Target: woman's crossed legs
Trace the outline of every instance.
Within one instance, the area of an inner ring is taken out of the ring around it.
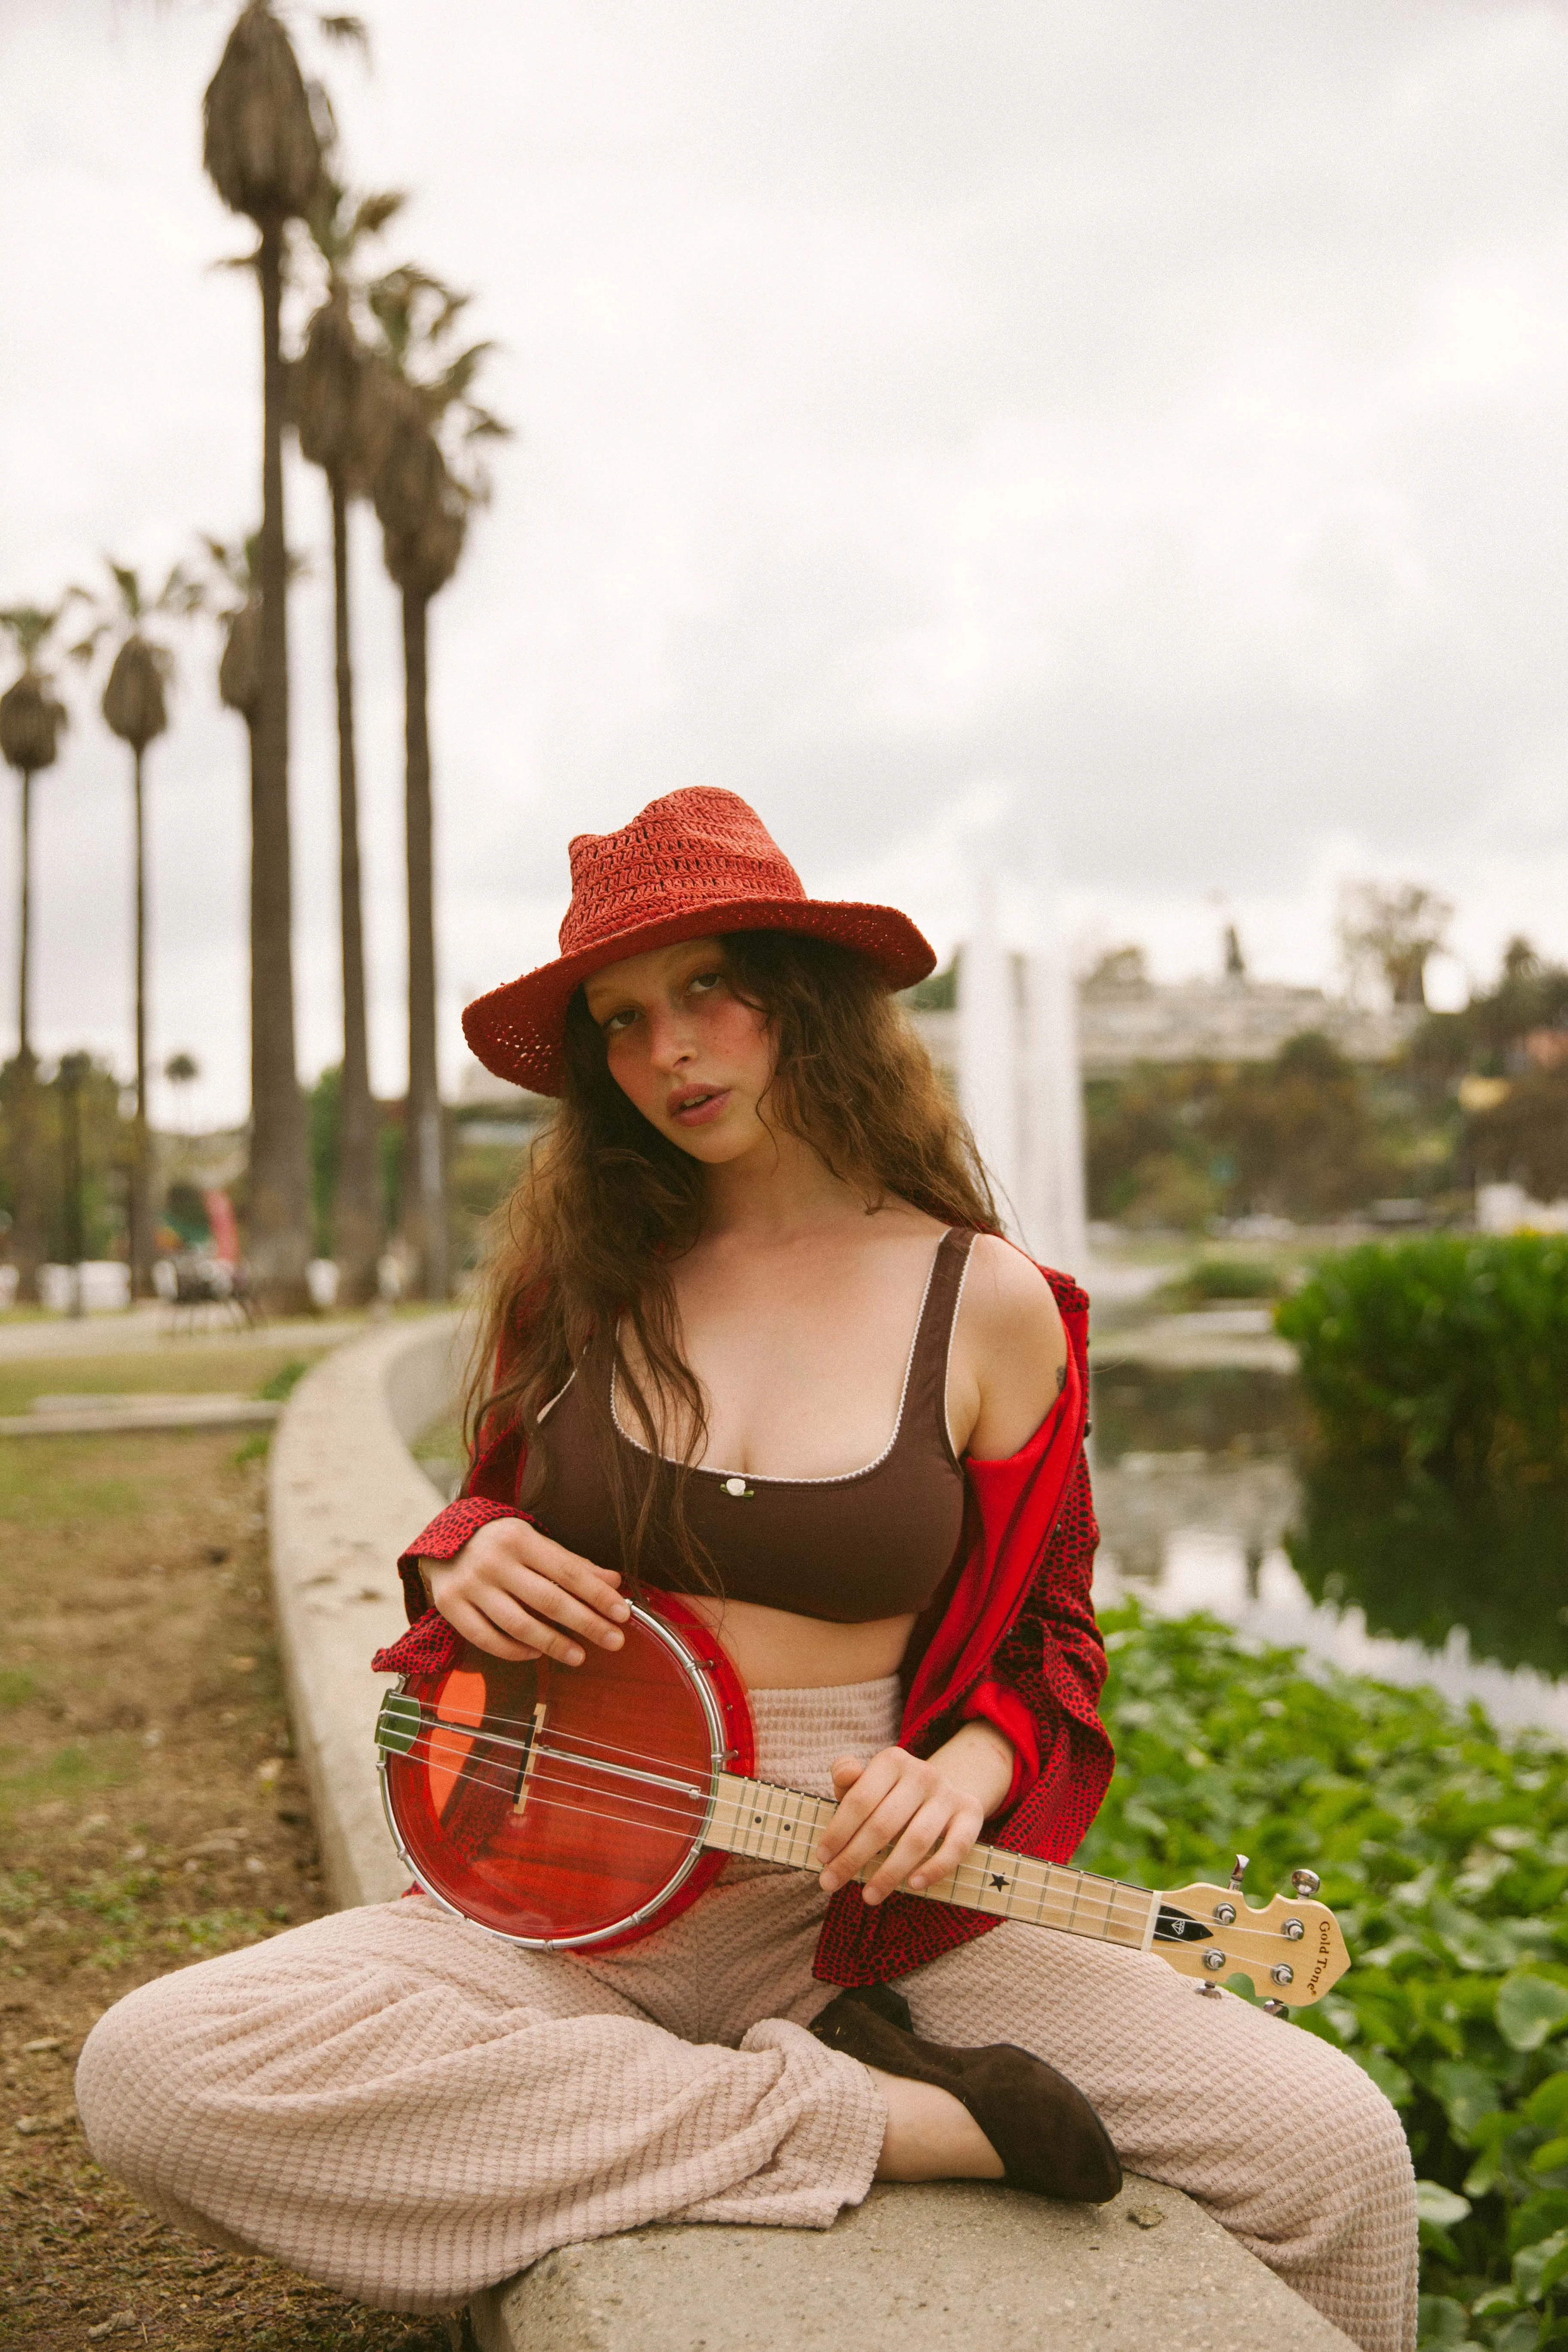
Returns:
[[[823,1899],[807,1876],[734,1863],[689,1912],[640,1944],[595,1961],[521,1952],[453,1919],[423,1897],[349,1912],[154,1981],[115,2007],[90,2035],[79,2069],[78,2095],[94,2154],[168,2218],[212,2240],[266,2252],[363,2300],[410,2311],[448,2308],[558,2245],[661,2218],[824,2227],[866,2194],[881,2150],[887,2110],[867,2070],[816,2043],[803,2028],[831,1992],[809,1975]],[[1020,2042],[1071,2077],[1099,2109],[1127,2165],[1184,2189],[1369,2352],[1405,2352],[1413,2339],[1415,2233],[1410,2164],[1396,2116],[1358,2067],[1325,2044],[1231,1998],[1205,1999],[1157,1959],[1007,1926],[955,1950],[902,1983],[920,2032],[941,2042]]]

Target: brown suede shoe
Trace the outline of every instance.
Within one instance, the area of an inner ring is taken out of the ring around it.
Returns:
[[[889,1985],[872,1985],[843,1990],[820,2011],[808,2029],[821,2042],[892,2075],[925,2082],[948,2091],[965,2106],[1002,2161],[1008,2184],[1041,2196],[1100,2204],[1114,2197],[1122,2186],[1120,2160],[1102,2123],[1084,2095],[1063,2074],[1025,2050],[1007,2043],[964,2049],[922,2040],[913,2033],[908,2002]]]

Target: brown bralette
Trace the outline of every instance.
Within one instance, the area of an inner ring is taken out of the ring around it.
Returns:
[[[853,1473],[821,1479],[785,1480],[700,1466],[688,1474],[686,1509],[689,1526],[717,1570],[721,1595],[829,1622],[856,1623],[921,1612],[931,1601],[960,1547],[964,1514],[964,1476],[947,1428],[946,1391],[951,1337],[973,1234],[949,1230],[936,1249],[909,1358],[898,1420],[889,1445],[872,1463]],[[601,1466],[595,1412],[609,1420],[615,1444],[642,1454],[615,1419],[609,1379],[596,1404],[576,1375],[547,1415],[541,1434],[548,1466],[537,1512],[547,1531],[566,1548],[604,1567],[625,1571],[616,1517]],[[674,1591],[710,1591],[676,1562],[666,1570],[645,1570],[646,1581]]]

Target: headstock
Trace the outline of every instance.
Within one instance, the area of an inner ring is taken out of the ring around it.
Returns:
[[[1232,1976],[1247,1975],[1259,1997],[1276,2007],[1291,2008],[1314,2003],[1347,1970],[1351,1960],[1337,1922],[1329,1907],[1314,1900],[1320,1881],[1310,1870],[1293,1873],[1294,1895],[1275,1895],[1265,1907],[1254,1907],[1243,1897],[1240,1882],[1246,1858],[1240,1856],[1229,1887],[1198,1884],[1162,1893],[1152,1949],[1172,1967],[1203,1983],[1224,1985]]]

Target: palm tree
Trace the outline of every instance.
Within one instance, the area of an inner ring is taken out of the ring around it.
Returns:
[[[425,1297],[443,1299],[449,1286],[444,1142],[437,1075],[432,797],[427,694],[428,614],[431,600],[451,579],[462,553],[469,509],[488,496],[488,483],[471,461],[464,473],[455,471],[442,445],[443,426],[450,451],[509,430],[472,399],[471,386],[490,345],[482,342],[447,357],[448,338],[469,298],[454,293],[422,271],[405,267],[375,282],[368,293],[380,331],[379,358],[391,423],[387,451],[373,486],[387,570],[402,593],[405,700],[405,837],[407,875],[409,1066],[403,1185],[402,1238],[419,1265]]]
[[[297,1076],[291,941],[289,787],[289,693],[282,436],[286,409],[280,318],[287,224],[309,212],[321,180],[321,143],[308,92],[288,34],[266,0],[247,0],[232,29],[204,102],[204,165],[226,206],[255,222],[259,236],[254,257],[261,295],[263,341],[263,450],[257,676],[252,732],[250,1263],[258,1295],[282,1307],[306,1304],[305,1268],[310,1255],[309,1186],[304,1112]]]
[[[349,511],[351,500],[366,493],[387,453],[390,412],[355,325],[353,261],[363,240],[380,232],[405,201],[394,192],[353,199],[337,182],[325,181],[309,216],[311,234],[327,268],[327,294],[310,320],[302,351],[289,372],[291,406],[302,452],[328,478],[332,525],[334,591],[334,654],[339,758],[340,891],[343,1015],[343,1045],[339,1106],[339,1158],[333,1205],[332,1242],[344,1303],[362,1304],[374,1295],[383,1225],[374,1111],[369,1073],[349,593]]]
[[[208,536],[203,542],[214,572],[206,600],[224,631],[217,677],[220,701],[246,719],[250,737],[254,770],[256,721],[260,701],[260,596],[258,580],[260,534],[254,533],[242,542],[228,543]],[[292,559],[289,567],[290,578],[300,567]]]
[[[22,672],[0,698],[0,755],[20,775],[20,888],[17,1013],[18,1039],[12,1106],[12,1173],[16,1204],[12,1248],[19,1276],[18,1295],[28,1301],[37,1297],[37,1273],[47,1248],[38,1159],[37,1066],[30,1036],[31,873],[31,799],[34,775],[54,765],[68,714],[40,658],[71,597],[49,610],[26,605],[0,612],[0,623],[13,641],[22,659]]]
[[[145,598],[137,572],[111,562],[109,565],[116,591],[114,604],[72,654],[89,660],[105,629],[119,634],[120,640],[102,696],[101,709],[108,727],[132,750],[134,825],[134,884],[135,1110],[130,1193],[130,1254],[132,1297],[153,1296],[153,1188],[147,1091],[147,915],[144,768],[145,751],[168,728],[166,688],[173,674],[173,658],[166,646],[146,634],[142,624],[168,614],[187,615],[199,607],[202,593],[181,566],[175,565],[156,599]]]

